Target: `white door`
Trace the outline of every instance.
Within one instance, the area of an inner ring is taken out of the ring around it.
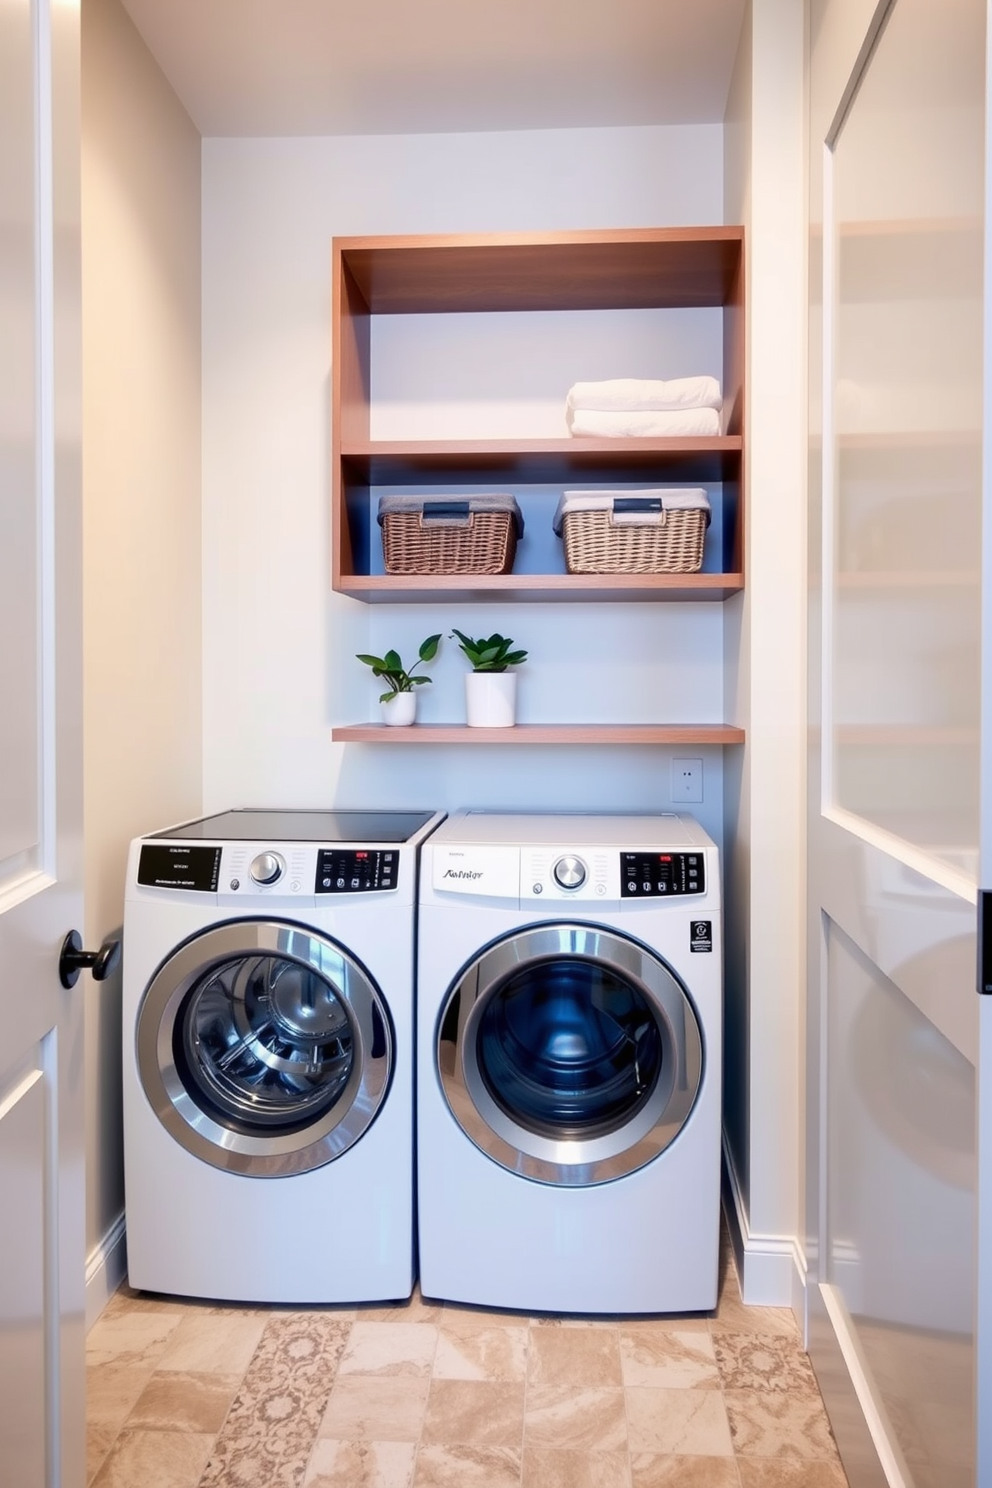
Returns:
[[[84,1248],[82,988],[63,990],[57,968],[65,932],[81,923],[81,663],[78,6],[51,0],[4,0],[0,7],[0,1017],[4,1031],[0,1064],[0,1480],[18,1488],[80,1488],[84,1480]]]
[[[990,531],[982,439],[992,425],[983,374],[988,363],[983,296],[986,244],[986,0],[812,0],[810,77],[811,355],[810,895],[807,1096],[807,1232],[810,1347],[852,1487],[961,1488],[992,1481],[992,1464],[978,1468],[978,1151],[980,999],[976,989],[976,910],[980,877],[980,804],[992,780],[982,756],[983,534]]]

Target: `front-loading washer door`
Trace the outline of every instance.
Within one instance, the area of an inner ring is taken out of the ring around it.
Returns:
[[[442,1088],[454,1118],[477,1146],[506,1169],[532,1180],[561,1186],[587,1186],[622,1177],[649,1162],[674,1140],[691,1115],[702,1076],[702,1038],[693,1005],[684,987],[660,957],[626,936],[594,926],[560,923],[528,927],[491,943],[464,969],[446,997],[437,1026],[436,1061]]]
[[[270,1177],[303,1173],[328,1163],[357,1142],[374,1119],[388,1091],[393,1061],[392,1032],[386,1004],[367,971],[339,944],[313,930],[276,920],[237,920],[212,927],[179,946],[154,974],[141,1002],[134,1036],[141,1084],[160,1121],[183,1148],[216,1167],[251,1176]]]

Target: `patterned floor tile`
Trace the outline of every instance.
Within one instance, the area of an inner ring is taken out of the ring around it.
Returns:
[[[819,1398],[818,1388],[809,1359],[796,1340],[773,1335],[749,1334],[729,1334],[713,1332],[712,1339],[721,1382],[726,1389],[769,1390]]]
[[[766,1390],[725,1390],[724,1395],[735,1452],[747,1456],[837,1460],[836,1449],[821,1400],[804,1393],[797,1397]]]
[[[271,1318],[255,1351],[202,1478],[202,1488],[271,1488],[301,1484],[351,1324],[316,1315],[294,1314]]]

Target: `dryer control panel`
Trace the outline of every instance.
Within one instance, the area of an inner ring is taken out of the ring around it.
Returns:
[[[701,894],[705,892],[704,853],[662,853],[638,851],[622,853],[620,857],[621,898],[654,898],[681,895]]]

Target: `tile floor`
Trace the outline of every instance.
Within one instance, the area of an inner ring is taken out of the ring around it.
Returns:
[[[711,1314],[646,1319],[529,1317],[414,1299],[393,1307],[298,1309],[221,1306],[119,1290],[88,1336],[87,1481],[94,1488],[668,1488],[847,1488],[817,1386],[789,1310],[744,1307],[731,1261],[726,1259],[718,1308]]]

